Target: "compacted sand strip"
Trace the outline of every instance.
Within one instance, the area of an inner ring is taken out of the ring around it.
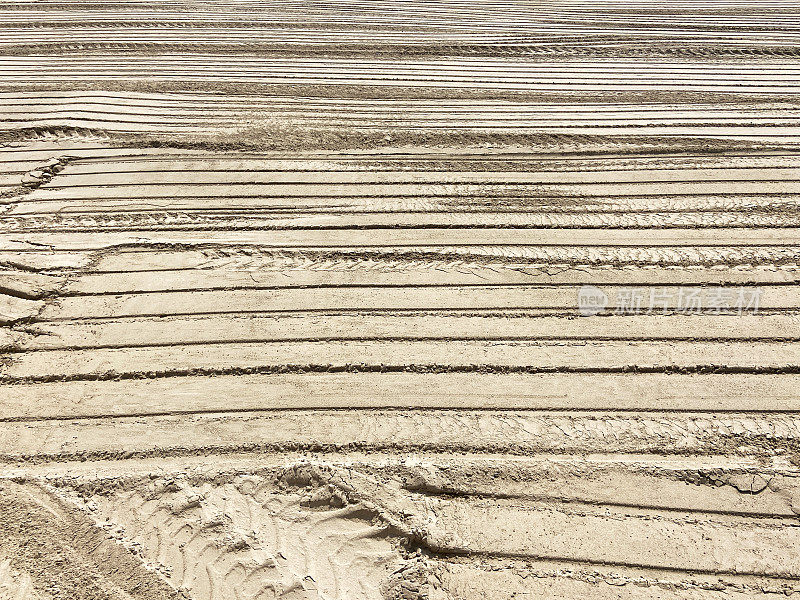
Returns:
[[[473,408],[602,411],[650,411],[655,419],[664,411],[705,411],[751,413],[753,419],[761,413],[794,412],[800,408],[788,390],[797,385],[800,377],[794,374],[771,375],[757,374],[694,374],[550,373],[530,374],[363,372],[359,373],[312,373],[241,375],[188,375],[177,377],[74,381],[15,384],[2,405],[4,421],[24,421],[137,415],[222,413],[234,411],[278,411],[282,409],[365,408]],[[347,398],[338,393],[343,387],[349,390]]]

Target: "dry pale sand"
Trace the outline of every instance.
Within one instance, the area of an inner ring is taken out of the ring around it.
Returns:
[[[0,4],[0,600],[477,600],[481,599],[768,600],[800,591],[800,8],[788,0],[477,1],[321,0],[16,0]]]

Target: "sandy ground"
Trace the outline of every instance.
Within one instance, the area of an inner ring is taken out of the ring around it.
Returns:
[[[768,600],[800,592],[800,154],[800,10],[788,0],[530,2],[270,0],[20,0],[0,5],[0,600],[112,599],[257,600],[581,600]]]

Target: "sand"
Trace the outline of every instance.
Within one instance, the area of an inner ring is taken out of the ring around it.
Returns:
[[[579,600],[766,600],[800,592],[800,351],[800,79],[798,9],[786,0],[544,2],[183,0],[20,0],[0,5],[0,600],[268,600]]]

